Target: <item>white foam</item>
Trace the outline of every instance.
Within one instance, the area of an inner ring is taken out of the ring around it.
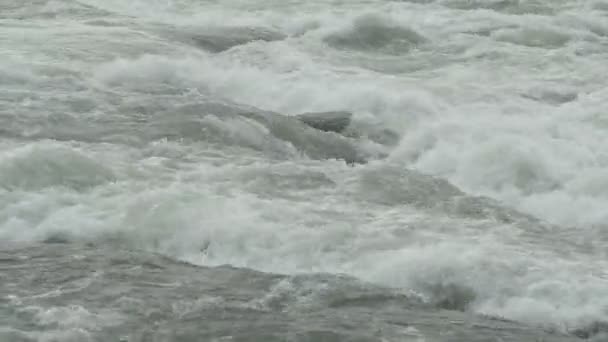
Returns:
[[[56,325],[63,328],[67,328],[89,330],[94,330],[101,327],[119,325],[123,318],[118,314],[111,312],[93,313],[81,306],[77,305],[66,307],[54,307],[47,309],[37,308],[38,311],[36,315],[41,325]]]
[[[327,67],[310,61],[308,56],[289,51],[285,51],[286,47],[280,47],[275,50],[264,50],[262,57],[250,56],[250,50],[232,52],[238,60],[233,60],[231,56],[213,57],[201,59],[194,56],[179,58],[147,55],[140,58],[127,60],[123,59],[100,66],[95,73],[95,80],[107,87],[120,87],[145,91],[153,91],[162,85],[183,90],[196,89],[206,96],[218,97],[286,114],[321,111],[346,110],[353,111],[358,120],[380,121],[398,130],[404,129],[421,117],[434,115],[443,108],[440,100],[412,84],[400,82],[392,77],[380,77],[371,74],[347,75],[330,72]],[[285,63],[293,64],[293,70],[285,72]],[[242,61],[245,54],[249,58]],[[257,63],[264,63],[263,68]],[[376,89],[384,89],[381,93]]]
[[[559,109],[549,110],[539,106],[534,114],[505,117],[504,115],[490,112],[477,116],[458,111],[437,120],[419,126],[404,138],[399,149],[394,152],[393,159],[403,161],[409,166],[447,178],[468,192],[486,195],[497,198],[512,206],[557,224],[587,227],[605,223],[605,208],[608,204],[605,190],[608,168],[604,147],[608,142],[608,136],[603,128],[597,127],[584,116],[571,118],[559,114]],[[564,108],[564,112],[581,110],[579,106],[572,105]],[[526,111],[534,111],[532,104]]]
[[[550,256],[542,252],[529,251],[525,252],[507,246],[493,238],[484,238],[474,245],[469,242],[448,241],[408,247],[402,250],[388,251],[376,257],[384,263],[375,265],[371,272],[365,272],[362,277],[372,280],[413,289],[427,295],[458,295],[458,293],[433,293],[433,287],[439,285],[453,285],[466,289],[472,289],[475,297],[470,306],[470,310],[478,312],[541,325],[550,325],[564,331],[574,327],[590,324],[597,320],[607,320],[608,315],[605,311],[608,301],[602,300],[608,293],[608,279],[601,280],[589,274],[590,270],[585,265],[592,265],[594,260],[584,259],[567,261],[559,260],[559,255]]]

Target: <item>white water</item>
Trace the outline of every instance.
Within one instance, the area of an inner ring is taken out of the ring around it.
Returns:
[[[0,242],[29,243],[59,236],[85,240],[109,239],[205,264],[231,264],[282,273],[319,271],[348,273],[367,280],[438,296],[428,289],[442,283],[472,289],[476,296],[470,310],[563,329],[608,319],[608,94],[608,25],[608,3],[569,1],[513,1],[511,6],[466,9],[463,1],[394,2],[364,1],[350,2],[224,1],[216,3],[187,1],[56,1],[2,8],[0,72]],[[191,102],[201,98],[223,99],[289,115],[307,111],[350,110],[357,121],[382,124],[400,133],[399,145],[391,149],[362,140],[360,149],[389,152],[388,158],[353,167],[337,160],[312,160],[300,155],[293,145],[271,137],[264,128],[243,120],[224,121],[206,117],[202,125],[220,131],[221,141],[137,140],[141,128],[128,126],[122,120],[166,103]],[[270,42],[254,42],[211,54],[165,35],[168,26],[182,33],[217,25],[262,26],[288,35],[286,39]],[[407,170],[414,170],[446,180],[470,196],[485,196],[554,225],[546,227],[517,218],[511,223],[494,219],[492,215],[470,215],[471,207],[456,214],[440,206],[457,207],[458,192],[442,181],[435,182]],[[126,129],[113,135],[111,127]],[[390,42],[375,46],[388,35]]]

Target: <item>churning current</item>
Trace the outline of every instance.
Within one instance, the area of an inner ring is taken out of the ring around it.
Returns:
[[[608,341],[608,1],[602,0],[309,0],[1,0],[0,5],[0,342],[344,341],[395,342],[542,341]]]

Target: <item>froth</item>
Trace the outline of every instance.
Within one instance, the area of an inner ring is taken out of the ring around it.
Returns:
[[[475,245],[462,241],[448,241],[408,247],[402,250],[385,252],[377,256],[383,263],[376,265],[373,271],[362,273],[361,277],[401,287],[406,287],[421,293],[429,301],[451,309],[467,310],[546,326],[565,331],[574,327],[584,326],[598,320],[608,320],[605,308],[608,302],[602,300],[608,293],[607,283],[587,274],[588,270],[576,262],[553,262],[542,252],[528,251],[524,253],[500,243],[492,238],[484,238]]]
[[[596,120],[595,107],[602,108],[607,106],[599,100],[598,94],[581,95],[566,102],[525,102],[525,107],[516,94],[507,93],[495,104],[483,98],[477,105],[454,106],[441,115],[415,125],[405,132],[399,148],[393,151],[392,160],[428,173],[446,178],[469,193],[487,195],[498,199],[509,205],[553,223],[569,226],[587,227],[604,224],[606,212],[599,208],[606,206],[605,186],[608,163],[603,147],[608,143],[608,136]],[[522,112],[511,114],[504,113],[506,106],[512,106]]]

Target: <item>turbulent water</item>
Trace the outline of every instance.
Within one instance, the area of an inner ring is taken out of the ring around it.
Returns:
[[[608,49],[608,1],[548,0],[309,0],[1,0],[0,5],[0,341],[326,341],[608,341]],[[352,121],[343,132],[323,131],[293,118],[302,112],[352,112]]]

